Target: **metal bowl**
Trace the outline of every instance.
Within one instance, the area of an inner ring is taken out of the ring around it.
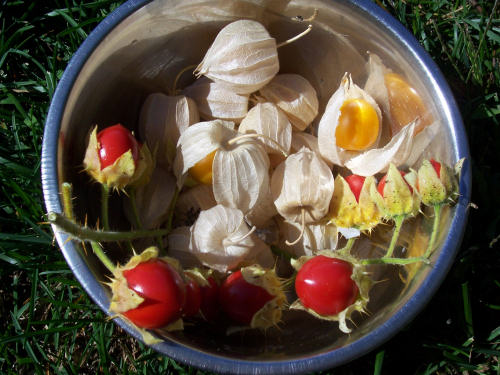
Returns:
[[[175,76],[182,68],[199,62],[219,29],[235,19],[248,18],[259,20],[279,42],[301,32],[306,25],[290,20],[295,16],[309,17],[316,8],[319,12],[310,35],[279,50],[281,71],[298,73],[306,77],[317,90],[322,108],[339,83],[343,73],[350,70],[355,80],[365,78],[364,66],[368,51],[378,54],[388,66],[405,75],[420,93],[433,117],[441,122],[441,133],[431,145],[432,156],[451,164],[464,157],[469,159],[467,140],[457,106],[448,85],[435,64],[409,32],[382,9],[368,1],[247,0],[227,1],[130,0],[107,17],[89,36],[72,58],[58,86],[48,114],[43,143],[42,168],[43,189],[47,211],[61,212],[61,182],[70,181],[75,189],[77,217],[97,218],[96,188],[81,171],[87,133],[94,124],[104,126],[120,122],[131,129],[135,127],[142,102],[149,93],[162,91],[171,86]],[[458,250],[464,230],[470,191],[470,172],[467,162],[462,173],[459,203],[447,211],[441,223],[441,233],[431,266],[373,268],[374,275],[389,282],[376,284],[371,293],[370,315],[355,318],[357,328],[349,335],[342,334],[335,324],[314,319],[303,312],[288,312],[280,329],[265,332],[249,331],[229,336],[213,327],[187,327],[182,333],[168,333],[165,341],[153,347],[159,352],[187,364],[216,372],[231,373],[302,373],[331,368],[355,359],[380,345],[399,331],[425,306],[443,280]],[[102,284],[105,272],[93,255],[84,256],[79,243],[67,240],[67,235],[54,228],[57,240],[70,267],[91,298],[106,312],[109,304],[109,292]],[[429,224],[423,218],[408,223],[408,237],[413,238],[416,229]],[[124,320],[115,319],[116,323],[140,341],[141,335]],[[124,255],[117,249],[110,249],[113,260],[124,260]],[[181,78],[181,86],[193,78],[188,75]],[[116,217],[113,225],[120,226],[125,222]],[[369,242],[365,247],[372,252]]]

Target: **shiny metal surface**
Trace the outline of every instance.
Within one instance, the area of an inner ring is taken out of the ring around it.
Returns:
[[[312,33],[297,42],[279,50],[281,72],[294,72],[304,75],[317,90],[323,108],[345,71],[351,71],[355,79],[364,80],[366,51],[378,53],[389,67],[405,74],[422,95],[432,115],[442,123],[442,130],[431,147],[432,155],[451,164],[463,157],[469,158],[468,144],[459,113],[449,87],[434,63],[407,31],[383,10],[371,2],[359,1],[175,1],[171,0],[151,1],[130,0],[115,11],[94,30],[72,59],[59,84],[48,114],[43,143],[42,168],[43,189],[47,210],[61,212],[60,185],[63,181],[72,182],[75,188],[77,215],[83,218],[87,212],[90,219],[97,217],[97,188],[80,172],[87,133],[94,124],[107,125],[120,122],[133,130],[143,99],[151,92],[164,91],[171,86],[176,73],[184,67],[199,62],[219,29],[230,21],[240,18],[253,18],[263,23],[279,42],[303,30],[305,25],[289,20],[295,15],[310,16],[315,8],[319,10]],[[412,267],[402,276],[412,278],[405,283],[399,281],[399,269],[392,266],[373,270],[379,279],[389,278],[391,282],[378,284],[372,291],[369,316],[356,319],[359,328],[350,335],[341,335],[336,325],[316,320],[299,312],[288,313],[280,330],[271,330],[265,333],[249,332],[228,336],[213,327],[187,327],[183,333],[168,334],[166,341],[155,346],[157,350],[177,360],[208,370],[225,373],[304,373],[333,367],[357,358],[389,339],[410,321],[428,302],[444,278],[458,249],[465,226],[470,192],[470,170],[467,162],[462,173],[459,204],[447,211],[443,221],[440,248],[433,254],[433,267]],[[83,256],[79,245],[60,232],[56,232],[56,238],[69,265],[80,282],[95,302],[106,312],[109,302],[109,293],[102,284],[104,270],[92,256]],[[418,230],[425,224],[419,219],[410,223],[406,228],[408,238],[417,238]],[[124,321],[115,321],[137,339],[141,336]],[[111,249],[111,257],[116,260],[125,259],[125,255],[118,249]],[[367,240],[360,251],[373,253],[377,250]],[[184,75],[180,85],[186,85],[192,78]],[[114,226],[124,225],[120,218],[115,218]],[[376,233],[382,241],[387,233]]]

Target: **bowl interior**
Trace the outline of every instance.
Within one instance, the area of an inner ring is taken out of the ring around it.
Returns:
[[[57,164],[59,182],[69,181],[74,187],[76,213],[81,220],[88,214],[89,224],[98,218],[98,189],[81,170],[88,132],[96,123],[102,128],[119,122],[135,130],[142,103],[148,94],[155,92],[168,93],[178,72],[187,66],[199,63],[219,30],[235,19],[248,18],[259,20],[279,43],[303,31],[308,24],[291,20],[296,16],[310,17],[318,9],[313,29],[306,37],[279,49],[280,72],[297,72],[309,80],[318,93],[321,111],[336,88],[345,72],[351,72],[354,82],[362,85],[366,78],[367,51],[379,55],[386,65],[406,77],[419,92],[433,117],[442,123],[439,135],[424,154],[451,164],[458,159],[456,142],[448,113],[443,108],[445,102],[431,74],[415,53],[374,17],[355,5],[345,2],[315,1],[175,1],[167,0],[148,3],[125,18],[105,36],[87,58],[70,91],[63,111],[59,137]],[[303,312],[288,311],[278,329],[270,329],[265,332],[248,331],[227,335],[223,329],[209,325],[188,325],[183,332],[164,333],[171,341],[204,353],[227,358],[264,361],[286,361],[323,354],[348,345],[368,335],[400,311],[425,281],[431,268],[416,265],[404,268],[393,266],[372,266],[373,279],[384,280],[373,287],[367,314],[353,316],[357,328],[349,335],[341,334],[336,324],[315,319]],[[428,236],[429,219],[421,216],[406,223],[402,236],[407,244],[405,251],[410,253],[422,251],[421,243]],[[364,238],[357,247],[359,254],[374,256],[382,252],[377,243],[387,243],[390,232],[376,229],[370,239]],[[116,197],[111,202],[112,226],[126,228],[119,201]],[[446,209],[441,225],[440,245],[444,241],[456,208]],[[98,280],[105,281],[104,271],[92,256],[88,255],[84,260]],[[125,250],[115,247],[109,249],[110,257],[117,261],[125,261],[128,256]],[[178,86],[183,87],[195,80],[188,72],[181,77]],[[103,286],[99,303],[106,306],[107,291]],[[164,347],[167,354],[172,355],[171,348]]]

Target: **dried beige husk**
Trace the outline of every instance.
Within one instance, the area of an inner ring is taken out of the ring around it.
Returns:
[[[141,138],[155,154],[157,162],[162,165],[167,166],[171,165],[175,156],[176,145],[181,133],[189,126],[195,123],[199,122],[199,114],[195,102],[191,99],[185,96],[180,95],[176,96],[168,96],[162,93],[153,93],[147,97],[142,106],[139,118],[139,134]]]
[[[174,166],[174,172],[177,176],[178,186],[182,185],[188,170],[210,154],[214,153],[211,172],[214,197],[217,203],[242,210],[244,214],[251,213],[251,209],[269,201],[269,159],[264,149],[254,137],[236,132],[231,128],[235,125],[218,119],[213,121],[195,124],[188,128],[181,136],[178,143],[178,150]],[[259,218],[263,222],[268,218]]]
[[[147,229],[152,229],[159,228],[165,222],[169,215],[169,210],[176,187],[176,181],[174,176],[170,172],[159,166],[157,166],[153,172],[150,180],[148,184],[138,187],[135,192],[131,197],[135,202],[137,217],[135,215],[129,201],[124,200],[125,209],[124,211],[129,221],[140,228]]]
[[[300,224],[284,220],[279,221],[280,236],[280,247],[284,248],[288,252],[292,253],[293,256],[298,257],[306,255],[307,256],[313,256],[317,251],[324,250],[333,250],[337,248],[338,234],[336,226],[331,224],[314,224],[306,225],[302,236],[299,242],[289,245],[294,240],[299,237],[302,229]]]
[[[311,134],[304,132],[299,132],[296,131],[292,133],[291,153],[297,152],[303,147],[305,147],[316,153],[318,156],[322,158],[322,156],[319,150],[318,142],[318,138]],[[332,164],[329,160],[323,159],[330,168],[332,167]]]
[[[216,152],[213,163],[213,189],[215,200],[220,204],[230,207],[240,209],[245,215],[269,196],[269,159],[262,146],[253,139],[244,139],[226,147],[222,147]]]
[[[261,189],[259,197],[253,207],[249,209],[245,216],[245,219],[249,225],[255,226],[258,228],[262,228],[267,226],[271,223],[272,219],[277,213],[277,212],[271,192],[270,183],[269,178],[263,185]]]
[[[376,148],[379,142],[382,128],[382,117],[380,109],[375,101],[369,94],[353,83],[351,76],[347,73],[343,78],[340,86],[330,99],[327,104],[318,126],[318,144],[321,155],[335,165],[343,166],[350,159],[360,154],[360,151],[347,150],[342,148],[337,145],[336,136],[336,132],[339,121],[341,107],[347,100],[354,99],[361,99],[368,103],[375,111],[379,121],[378,137],[372,145],[366,149]]]
[[[345,167],[349,168],[353,173],[363,176],[368,176],[387,171],[391,163],[399,167],[403,165],[410,166],[414,164],[438,133],[439,123],[437,122],[427,126],[420,132],[414,136],[417,123],[413,122],[405,127],[398,133],[382,148],[369,150],[349,160],[345,163]]]
[[[260,90],[260,94],[267,100],[276,104],[280,109],[284,111],[292,124],[297,130],[302,131],[306,129],[312,122],[318,113],[319,103],[316,91],[312,85],[303,77],[297,74],[279,74],[272,79],[269,83]]]
[[[269,82],[279,72],[279,64],[276,41],[269,34],[263,25],[253,20],[238,20],[227,25],[220,31],[201,62],[194,72],[199,76],[203,75],[214,81],[224,84],[234,92],[241,94],[247,94],[257,91]]]
[[[419,133],[428,125],[432,123],[432,117],[419,94],[409,83],[406,78],[394,72],[386,67],[382,62],[379,56],[371,53],[367,65],[368,77],[366,82],[364,88],[377,102],[381,107],[384,117],[389,123],[392,135],[396,134],[409,124],[416,121],[415,133]]]
[[[231,121],[238,123],[247,115],[249,96],[237,94],[226,86],[222,84],[212,81],[206,77],[202,77],[192,84],[184,89],[183,93],[187,96],[193,99],[196,103],[201,117],[206,120],[219,119]]]
[[[167,238],[168,250],[168,255],[178,260],[184,270],[185,269],[199,267],[201,266],[201,262],[198,259],[193,252],[192,248],[191,239],[192,238],[191,227],[187,226],[182,226],[175,228],[169,233]]]
[[[182,187],[189,169],[213,152],[221,148],[228,141],[239,134],[234,129],[235,123],[221,120],[214,120],[212,121],[202,122],[192,125],[181,134],[177,146],[177,151],[173,169],[174,173],[177,178],[178,188]]]
[[[289,156],[284,162],[277,167],[273,173],[271,180],[271,189],[275,205],[280,215],[289,221],[303,224],[313,224],[318,222],[325,216],[328,211],[328,207],[334,190],[334,179],[331,171],[327,164],[312,151],[304,147],[298,152]]]
[[[292,127],[286,115],[273,103],[258,103],[251,109],[241,123],[238,129],[239,133],[254,133],[264,135],[267,139],[263,138],[259,140],[264,146],[266,153],[281,154],[285,151],[288,153],[290,149],[292,137]],[[267,140],[272,139],[274,142]]]
[[[201,184],[183,191],[179,196],[176,203],[175,216],[176,221],[185,225],[192,225],[196,219],[200,211],[209,209],[216,205],[217,203],[214,198],[212,186]]]
[[[269,247],[252,232],[253,230],[247,224],[244,219],[244,214],[238,209],[218,205],[208,210],[202,211],[192,228],[192,251],[201,262],[206,266],[221,272],[226,272],[235,269],[244,264],[251,264],[256,263],[260,264],[264,267],[272,267],[274,259]]]

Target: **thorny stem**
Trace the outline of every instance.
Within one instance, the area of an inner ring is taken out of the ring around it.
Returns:
[[[285,41],[278,44],[277,43],[277,48],[279,48],[292,43],[304,36],[310,32],[312,28],[312,24],[308,25],[307,29],[301,33]]]
[[[439,229],[439,225],[441,213],[443,205],[444,204],[438,204],[433,206],[434,210],[434,219],[432,231],[429,241],[427,249],[424,255],[425,258],[428,258],[431,254],[434,249],[434,247],[437,236]]]
[[[424,257],[399,258],[393,258],[381,257],[383,258],[364,259],[360,259],[359,262],[364,265],[383,264],[405,265],[419,262],[423,262],[427,264],[429,263],[429,260]]]
[[[66,217],[71,220],[74,220],[74,215],[72,201],[72,186],[71,184],[67,182],[63,182],[62,185],[62,190],[63,210]]]
[[[137,229],[142,229],[142,225],[138,212],[136,201],[136,190],[135,188],[131,188],[129,192],[129,200],[132,210],[133,217],[134,221],[134,224]]]
[[[291,246],[292,246],[298,243],[303,237],[305,230],[305,210],[303,207],[301,210],[301,231],[297,239],[292,242],[290,242],[287,240],[285,241],[286,245]]]
[[[49,222],[55,225],[72,236],[82,241],[114,242],[132,240],[143,238],[147,238],[166,235],[169,233],[169,229],[144,230],[126,231],[108,231],[96,230],[86,227],[80,225],[67,218],[59,213],[53,212],[48,212],[47,217]]]
[[[386,254],[383,258],[388,259],[386,258],[391,258],[397,242],[403,222],[405,218],[405,216],[403,215],[399,215],[394,218],[395,226],[394,230],[389,247],[387,250]]]
[[[109,189],[108,185],[104,184],[101,184],[101,221],[102,219],[103,228],[105,231],[109,231],[110,227],[109,226],[109,213],[108,215],[109,207]]]
[[[91,241],[91,246],[93,250],[94,253],[106,268],[112,273],[114,272],[115,268],[115,266],[110,259],[104,252],[103,249],[99,243],[94,241]]]
[[[172,228],[173,217],[174,215],[175,209],[180,191],[181,190],[177,187],[176,186],[174,193],[174,194],[170,203],[169,210],[169,215],[167,221],[166,229],[170,232]]]
[[[358,237],[351,237],[353,238],[349,238],[345,246],[341,249],[337,250],[337,252],[343,255],[350,255],[350,251],[352,248],[357,238]]]
[[[270,142],[279,149],[280,152],[286,157],[288,157],[288,152],[284,149],[282,145],[271,138],[262,134],[252,133],[248,133],[250,134],[243,134],[231,139],[227,142],[228,145],[232,145],[236,143],[238,141],[242,139],[251,138],[262,138]]]
[[[189,65],[184,68],[179,72],[177,74],[174,80],[172,88],[172,95],[175,95],[177,89],[177,85],[180,78],[183,74],[189,70],[193,69],[197,67],[197,65]]]
[[[65,181],[62,185],[62,192],[63,208],[64,214],[69,221],[74,222],[74,215],[72,203],[72,185]],[[95,254],[98,258],[109,271],[113,273],[115,266],[109,258],[104,252],[100,244],[94,241],[91,241],[91,246]]]

